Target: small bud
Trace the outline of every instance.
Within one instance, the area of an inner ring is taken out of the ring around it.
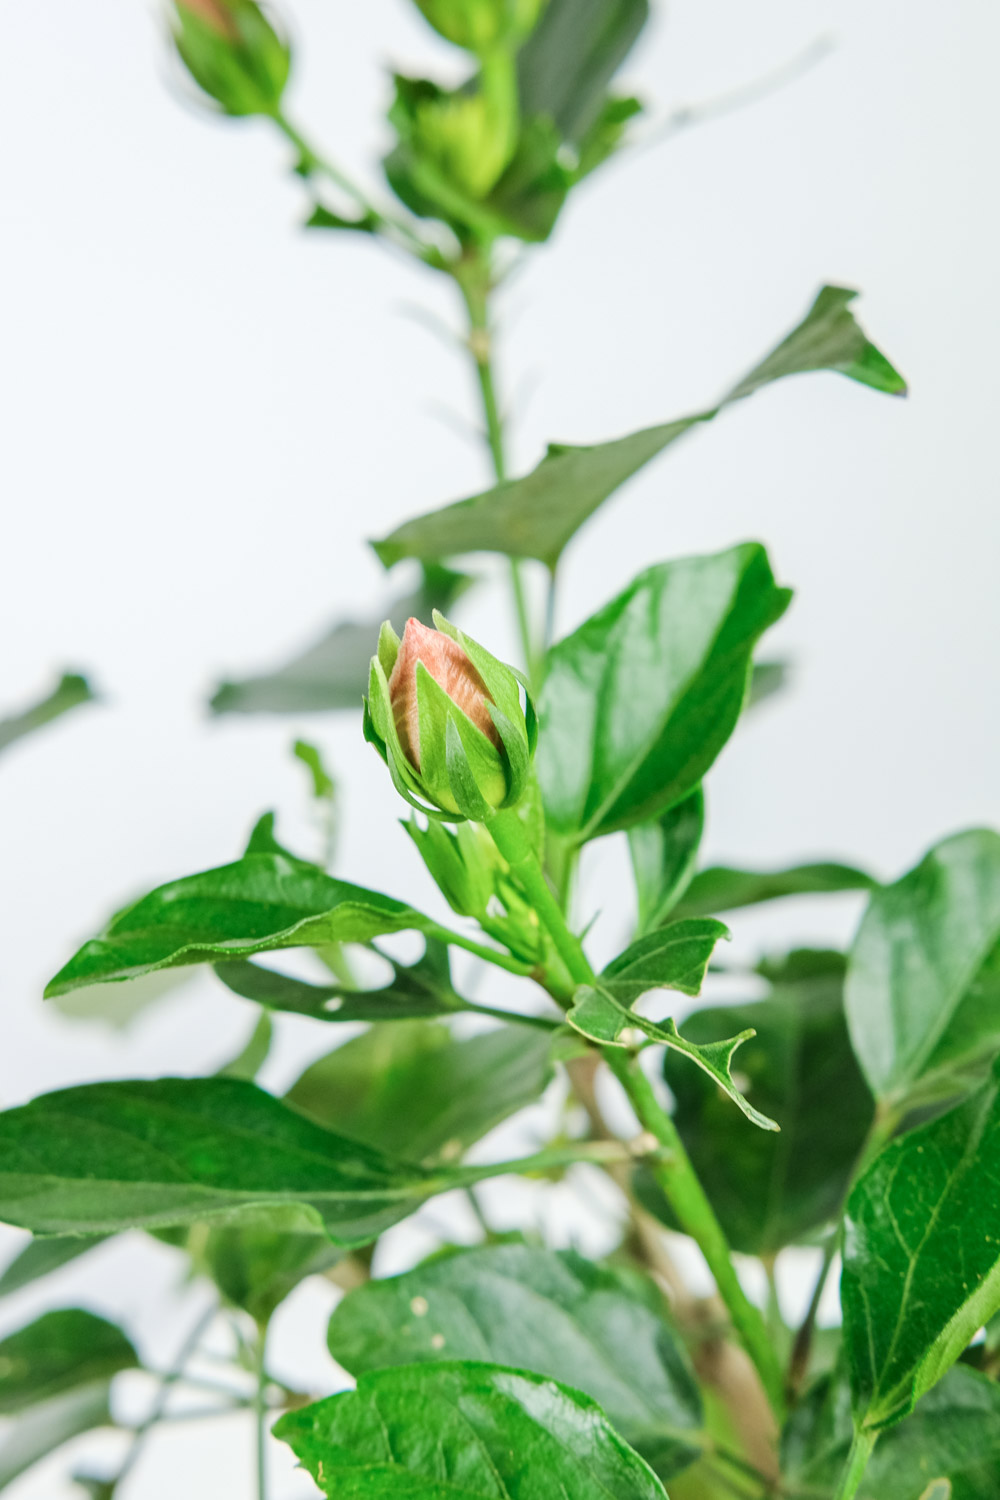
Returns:
[[[456,819],[486,820],[496,808],[514,805],[525,792],[534,744],[534,713],[529,699],[526,718],[516,674],[437,614],[435,630],[409,619],[401,642],[387,622],[381,629],[377,654],[372,660],[364,732],[386,760],[398,790],[419,810]]]
[[[517,45],[524,40],[537,23],[545,0],[416,0],[419,9],[438,33],[459,47],[481,55],[502,44]]]
[[[272,115],[279,107],[290,69],[290,49],[276,32],[255,0],[173,0],[174,25],[173,38],[179,55],[198,86],[230,116]]]

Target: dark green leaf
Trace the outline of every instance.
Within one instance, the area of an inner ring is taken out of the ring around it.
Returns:
[[[282,1417],[273,1432],[290,1446],[330,1500],[370,1500],[405,1495],[412,1500],[443,1500],[447,1494],[467,1500],[496,1500],[508,1496],[532,1500],[665,1500],[663,1488],[645,1463],[621,1440],[591,1400],[548,1379],[488,1364],[444,1363],[384,1369],[362,1377],[358,1388]]]
[[[337,942],[366,942],[377,935],[406,930],[437,931],[436,925],[400,901],[334,879],[315,867],[283,854],[250,853],[235,863],[175,881],[157,889],[113,918],[102,936],[85,944],[47,986],[46,995],[57,995],[88,984],[128,979],[156,970],[295,947],[318,947]]]
[[[874,891],[851,953],[846,992],[847,1015],[855,1050],[875,1095],[896,1105],[920,1095],[956,1093],[955,1076],[1000,1051],[1000,834],[976,829],[944,840],[897,883]]]
[[[413,1020],[379,1024],[328,1054],[306,1070],[286,1096],[286,1101],[324,1126],[350,1134],[354,1138],[413,1161],[453,1160],[502,1120],[537,1100],[551,1079],[551,1036],[545,1032],[509,1026],[461,1040],[455,1039],[448,1028],[438,1023]]]
[[[717,943],[730,935],[724,925],[713,919],[692,919],[670,923],[638,939],[607,965],[600,975],[600,988],[629,1008],[643,995],[655,989],[668,988],[692,996],[700,992],[709,961]]]
[[[355,1377],[383,1367],[430,1361],[469,1359],[512,1365],[572,1385],[597,1401],[614,1425],[664,1479],[697,1458],[703,1416],[699,1392],[679,1338],[653,1283],[638,1275],[602,1269],[573,1252],[556,1253],[519,1244],[475,1248],[430,1261],[401,1276],[369,1283],[350,1293],[338,1306],[330,1323],[329,1342],[333,1357]]]
[[[866,338],[847,306],[857,293],[841,288],[824,287],[799,327],[714,408],[592,447],[551,444],[545,458],[532,473],[409,521],[373,546],[386,567],[406,557],[431,558],[488,550],[515,557],[533,557],[554,568],[566,544],[596,509],[630,477],[691,428],[712,419],[729,404],[786,375],[830,369],[881,389],[904,394],[905,382]]]
[[[674,1122],[732,1246],[741,1252],[772,1256],[785,1245],[803,1241],[836,1218],[872,1119],[873,1102],[850,1049],[842,1005],[844,961],[840,954],[795,954],[782,972],[776,971],[771,997],[756,1003],[699,1010],[684,1021],[689,1041],[704,1045],[742,1028],[755,1033],[740,1051],[738,1067],[742,1086],[758,1109],[780,1121],[781,1133],[734,1131],[730,1105],[711,1079],[668,1051],[664,1059],[665,1078],[676,1100]],[[662,1217],[668,1217],[661,1195],[652,1192],[648,1174],[640,1172],[644,1202]]]
[[[662,924],[681,898],[692,876],[704,825],[704,798],[700,787],[655,820],[634,825],[627,831],[638,899],[638,931],[643,934]]]
[[[917,1500],[935,1474],[953,1480],[953,1497],[994,1500],[1000,1489],[1000,1385],[964,1365],[956,1365],[920,1401],[912,1414],[880,1437],[857,1494],[857,1500]],[[832,1495],[846,1461],[852,1434],[850,1395],[844,1383],[828,1378],[814,1388],[793,1414],[782,1438],[782,1475],[792,1489]],[[993,1487],[978,1489],[986,1464]]]
[[[254,1226],[326,1234],[338,1245],[362,1245],[415,1209],[421,1200],[438,1190],[420,1168],[324,1130],[248,1082],[217,1078],[102,1083],[59,1091],[0,1115],[0,1220],[46,1234],[108,1233],[131,1227],[169,1226],[204,1219],[250,1222]]]
[[[1000,1086],[995,1075],[961,1106],[892,1142],[873,1162],[851,1193],[846,1216],[841,1289],[845,1342],[858,1427],[881,1429],[906,1415],[961,1354],[974,1334],[1000,1307],[1000,1193]]]
[[[315,645],[271,673],[219,685],[210,703],[215,713],[301,713],[344,709],[359,710],[368,684],[369,665],[381,623],[387,616],[400,634],[409,615],[428,620],[435,608],[444,612],[472,580],[467,576],[429,561],[424,568],[424,584],[412,593],[388,603],[379,615],[363,621],[338,623]]]
[[[785,611],[792,595],[776,585],[765,551],[757,544],[743,544],[724,553],[663,563],[641,574],[629,587],[551,650],[541,701],[537,770],[549,825],[562,836],[577,843],[657,817],[691,795],[733,731],[745,700],[753,649],[760,636]]]
[[[271,1009],[301,1014],[329,1022],[402,1020],[446,1016],[464,1008],[464,1003],[451,986],[447,947],[429,939],[424,955],[411,966],[392,961],[393,977],[387,985],[369,990],[352,990],[341,984],[320,985],[308,983],[246,961],[234,961],[215,965],[215,972],[224,984],[235,993]]]
[[[68,711],[82,704],[93,701],[95,697],[85,677],[77,674],[64,674],[56,688],[47,697],[19,714],[0,721],[0,751],[16,740],[32,732]]]
[[[39,1279],[59,1269],[104,1242],[105,1236],[85,1236],[77,1238],[44,1238],[31,1240],[20,1253],[9,1262],[0,1276],[0,1298],[10,1295]]]
[[[93,1314],[77,1308],[46,1313],[37,1320],[0,1341],[0,1416],[16,1414],[37,1403],[47,1401],[73,1388],[110,1377],[122,1370],[138,1366],[138,1358],[131,1343],[116,1326]]]
[[[518,54],[518,80],[520,105],[523,116],[546,116],[554,122],[565,142],[580,143],[600,115],[608,84],[630,51],[649,16],[649,0],[549,0],[541,20]]]
[[[810,894],[828,894],[872,888],[875,883],[872,877],[857,868],[832,862],[799,865],[778,871],[751,871],[722,866],[712,866],[701,871],[691,880],[675,908],[675,916],[703,916],[782,898]]]

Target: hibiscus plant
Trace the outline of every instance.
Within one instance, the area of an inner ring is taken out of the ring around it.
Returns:
[[[283,669],[218,688],[216,713],[345,711],[385,764],[384,792],[453,915],[446,922],[283,844],[266,814],[235,861],[173,880],[123,908],[53,976],[49,997],[203,964],[248,1012],[248,1046],[221,1074],[78,1085],[0,1113],[0,1220],[33,1236],[0,1277],[0,1296],[11,1295],[115,1235],[140,1230],[171,1245],[213,1300],[131,1426],[111,1403],[113,1380],[143,1363],[126,1331],[78,1307],[50,1311],[0,1341],[0,1488],[64,1442],[103,1425],[124,1428],[118,1465],[77,1469],[74,1481],[95,1498],[129,1500],[137,1455],[176,1390],[205,1389],[210,1411],[253,1414],[262,1500],[270,1455],[283,1443],[330,1500],[550,1500],[778,1500],[985,1500],[1000,1493],[1000,1195],[1000,1035],[1000,835],[975,829],[944,840],[891,885],[835,861],[773,871],[705,866],[699,859],[707,777],[745,711],[781,685],[781,668],[754,655],[791,600],[756,541],[710,555],[656,560],[568,635],[553,641],[552,589],[568,542],[629,478],[689,432],[780,378],[825,370],[894,396],[905,382],[856,321],[852,289],[822,286],[799,322],[710,408],[590,446],[552,446],[531,473],[509,476],[491,340],[493,295],[521,258],[546,242],[576,185],[630,146],[641,106],[613,82],[647,18],[647,0],[416,0],[428,23],[467,63],[459,86],[395,77],[385,193],[372,195],[302,135],[283,103],[292,53],[279,19],[252,0],[172,0],[170,42],[200,100],[220,115],[264,117],[290,142],[317,236],[362,235],[455,287],[495,476],[493,487],[410,520],[373,544],[383,564],[419,569],[420,585],[362,622],[344,621]],[[868,904],[848,953],[788,946],[744,970],[726,958],[727,927],[756,902],[859,891]],[[498,1229],[479,1184],[515,1174],[541,1196],[580,1184],[606,1208],[608,1253],[598,1260],[547,1243],[536,1222]],[[306,1277],[326,1277],[339,1291],[328,1329],[331,1395],[289,1387],[269,1365],[268,1328],[275,1311]],[[594,965],[577,869],[594,844],[627,839],[634,879],[631,937],[608,964]],[[468,554],[503,558],[520,637],[513,666],[461,628]],[[380,1273],[379,1238],[441,1194],[465,1205],[468,1226],[391,1276]],[[278,1098],[253,1081],[288,1012],[338,1043]],[[778,1255],[805,1246],[813,1299],[793,1327],[783,1320]],[[485,1137],[545,1096],[546,1135],[519,1155]],[[82,678],[67,678],[53,698],[0,730],[6,741],[89,696]],[[212,1382],[197,1372],[207,1333],[224,1325],[232,1354]],[[745,987],[746,1003],[696,1004],[709,970]],[[333,787],[319,750],[298,744],[322,803]],[[820,1329],[817,1312],[838,1273],[842,1322]],[[312,978],[289,962],[284,950],[310,950]]]

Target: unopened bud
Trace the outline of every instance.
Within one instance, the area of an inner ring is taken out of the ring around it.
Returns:
[[[290,68],[290,49],[277,33],[255,0],[172,0],[175,19],[173,34],[177,51],[197,85],[227,113],[234,116],[273,114],[279,107]]]
[[[401,641],[387,623],[381,629],[378,653],[372,660],[365,724],[366,737],[375,744],[389,766],[398,790],[416,807],[454,818],[482,821],[498,808],[516,803],[525,790],[534,742],[534,714],[529,701],[526,715],[516,674],[437,614],[435,630],[409,619]]]
[[[177,8],[180,13],[185,11],[201,20],[219,35],[233,41],[239,41],[239,34],[232,17],[223,0],[176,0]]]

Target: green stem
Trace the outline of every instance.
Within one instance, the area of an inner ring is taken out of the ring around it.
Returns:
[[[833,1500],[852,1500],[858,1489],[875,1445],[878,1433],[868,1430],[864,1430],[855,1433],[845,1469]]]
[[[663,1110],[637,1058],[621,1048],[609,1046],[602,1049],[604,1057],[624,1089],[642,1126],[665,1148],[665,1153],[650,1162],[653,1174],[666,1195],[683,1230],[698,1243],[743,1344],[754,1363],[776,1412],[783,1408],[783,1384],[781,1366],[768,1337],[762,1313],[748,1300],[734,1269],[728,1242],[669,1115]],[[577,937],[570,930],[535,855],[526,829],[514,810],[497,813],[486,826],[545,927],[574,981],[582,985],[594,985],[597,979]]]
[[[425,1198],[428,1194],[457,1187],[464,1188],[501,1176],[546,1173],[582,1163],[589,1163],[602,1166],[611,1163],[620,1163],[634,1158],[628,1147],[621,1141],[582,1141],[565,1147],[554,1147],[520,1158],[480,1165],[450,1167],[444,1177],[437,1179],[433,1177],[421,1179],[413,1191],[413,1195]]]
[[[257,1500],[267,1500],[267,1444],[268,1430],[267,1423],[268,1407],[266,1399],[267,1378],[265,1364],[268,1326],[265,1321],[257,1324],[254,1370],[255,1384],[253,1403],[255,1423],[255,1441]]]
[[[495,966],[520,977],[531,977],[534,973],[533,966],[497,949],[491,948],[452,930],[433,922],[423,929],[425,936],[435,938],[445,943],[458,947]]]
[[[219,1309],[214,1302],[199,1318],[183,1343],[171,1368],[161,1376],[158,1392],[145,1419],[134,1429],[131,1443],[111,1487],[117,1489],[137,1463],[152,1429],[164,1419],[167,1402],[172,1389],[182,1378],[186,1367],[215,1318]]]
[[[463,1011],[479,1014],[510,1024],[524,1025],[551,1032],[560,1029],[562,1022],[545,1017],[514,1012],[479,1004],[469,1001],[463,1001]]]
[[[455,277],[462,294],[469,320],[468,348],[475,365],[485,423],[486,441],[498,483],[503,483],[507,477],[503,421],[500,413],[492,362],[492,338],[488,310],[490,283],[489,268],[476,255],[463,267],[456,269]],[[515,558],[509,558],[510,580],[525,667],[531,680],[537,683],[539,667],[520,562]]]

